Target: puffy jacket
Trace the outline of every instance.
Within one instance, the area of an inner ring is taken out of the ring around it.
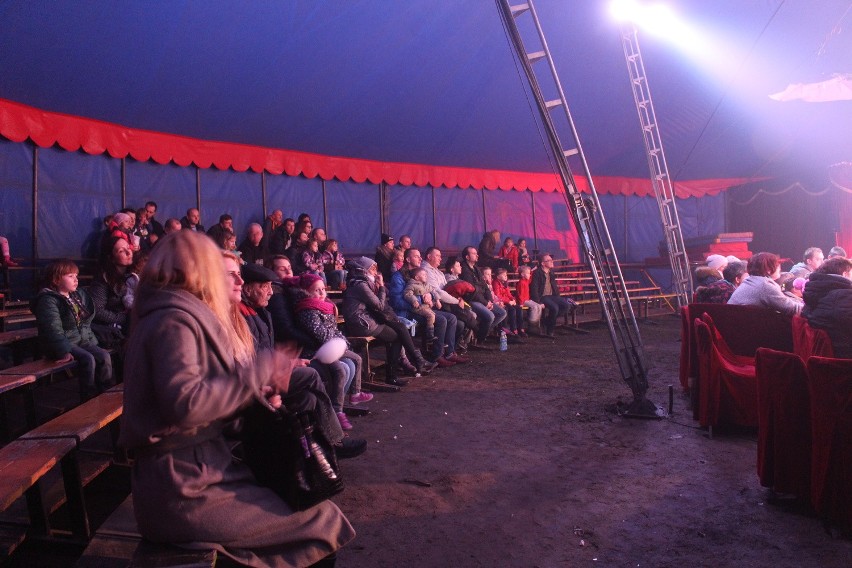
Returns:
[[[55,291],[45,288],[38,293],[36,297],[31,300],[30,305],[31,310],[36,316],[39,340],[46,356],[52,359],[60,359],[70,352],[73,345],[98,345],[97,340],[91,328],[91,324],[95,314],[95,307],[91,298],[84,290],[80,289],[73,293],[79,296],[82,304],[89,314],[78,326],[73,310],[68,299]]]
[[[373,336],[379,325],[396,319],[396,315],[387,301],[387,292],[385,287],[380,287],[376,291],[368,280],[362,257],[347,264],[349,271],[347,282],[347,287],[343,294],[343,301],[341,311],[346,323],[346,328],[349,334],[357,336]]]
[[[404,291],[409,278],[408,271],[404,268],[392,273],[391,278],[387,285],[388,297],[390,305],[398,316],[411,319],[410,311],[412,306],[404,299]]]
[[[813,327],[823,329],[827,332],[831,340],[835,358],[852,358],[852,282],[841,275],[823,274],[815,271],[810,277],[804,291],[804,297],[805,305],[802,314]]]

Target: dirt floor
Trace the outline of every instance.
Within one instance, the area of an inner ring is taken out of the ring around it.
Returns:
[[[370,405],[371,415],[354,419],[354,435],[370,440],[367,454],[342,463],[347,489],[335,499],[358,531],[357,539],[339,554],[338,567],[396,567],[507,566],[558,567],[590,565],[671,567],[702,566],[844,567],[852,565],[852,540],[831,538],[814,515],[794,507],[770,504],[756,476],[756,432],[716,434],[712,440],[693,422],[687,399],[678,389],[679,320],[668,315],[640,327],[651,367],[649,399],[667,407],[669,385],[675,385],[674,410],[669,420],[627,420],[605,410],[620,398],[626,402],[632,398],[617,369],[606,328],[593,326],[590,336],[563,332],[555,340],[532,338],[506,352],[472,353],[475,361],[416,380],[401,393],[379,393]]]

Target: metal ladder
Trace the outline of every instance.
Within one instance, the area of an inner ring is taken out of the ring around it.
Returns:
[[[651,417],[661,415],[656,406],[645,398],[648,387],[646,360],[637,323],[617,258],[582,147],[532,0],[516,5],[510,5],[508,0],[496,0],[508,37],[516,52],[529,82],[546,132],[553,159],[563,184],[566,203],[582,239],[586,263],[590,269],[623,378],[632,390],[634,399],[626,414]],[[576,164],[591,193],[585,197],[577,187],[569,159]],[[556,93],[556,97],[546,101],[534,67],[546,63],[547,70],[540,73],[549,90]],[[526,38],[536,48],[528,51],[518,25],[519,21],[525,26]],[[568,133],[571,145],[566,145],[560,140],[559,132]],[[535,33],[530,27],[530,17]]]
[[[631,83],[633,95],[643,134],[651,178],[663,225],[669,260],[672,271],[674,289],[679,307],[687,305],[692,297],[692,283],[690,275],[689,262],[680,225],[672,182],[671,181],[649,87],[639,46],[636,27],[623,28],[621,34],[623,47]]]

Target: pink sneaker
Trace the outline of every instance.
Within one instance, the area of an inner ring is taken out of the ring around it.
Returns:
[[[342,412],[338,412],[337,415],[342,430],[347,431],[352,430],[353,426],[346,415]]]
[[[353,406],[363,402],[369,402],[374,398],[374,394],[368,393],[362,391],[362,392],[355,393],[350,396],[350,402]]]

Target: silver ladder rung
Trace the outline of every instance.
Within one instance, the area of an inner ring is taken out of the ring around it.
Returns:
[[[546,107],[548,110],[558,106],[561,106],[563,104],[561,99],[554,99],[546,102]]]
[[[525,4],[520,4],[512,6],[510,8],[512,15],[516,17],[522,14],[529,9],[529,3],[523,3]]]
[[[575,148],[575,149],[564,150],[563,153],[567,159],[568,156],[569,157],[574,156],[579,154],[579,150]]]
[[[544,58],[545,58],[546,55],[544,51],[537,51],[539,52],[528,53],[527,56],[528,60],[532,63],[534,63]]]

